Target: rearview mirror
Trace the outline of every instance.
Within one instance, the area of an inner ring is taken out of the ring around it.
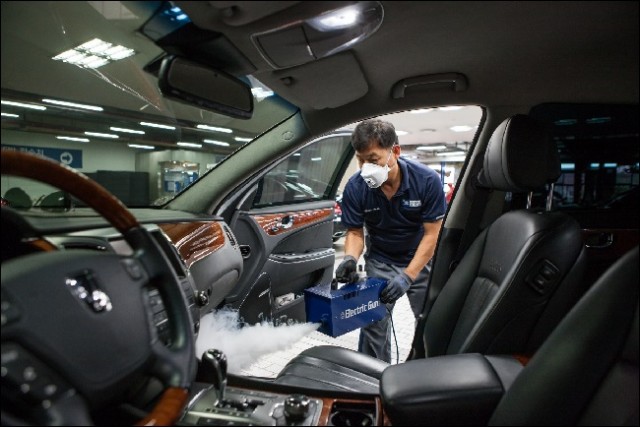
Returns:
[[[235,77],[207,66],[174,56],[164,58],[160,67],[158,78],[159,88],[164,95],[175,100],[193,105],[235,118],[246,119],[251,118],[253,110],[253,95],[249,86]]]

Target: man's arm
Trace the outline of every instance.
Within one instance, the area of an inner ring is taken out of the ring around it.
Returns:
[[[354,257],[356,261],[360,258],[364,249],[364,233],[363,228],[348,228],[345,240],[345,256],[349,255]]]
[[[432,258],[434,254],[439,232],[442,224],[442,219],[434,222],[423,222],[424,231],[424,235],[418,246],[415,254],[411,261],[404,271],[412,280],[415,280],[420,272]]]

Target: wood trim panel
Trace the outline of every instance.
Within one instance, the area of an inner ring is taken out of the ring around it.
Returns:
[[[180,254],[188,267],[207,256],[223,247],[225,243],[225,237],[223,229],[219,222],[211,221],[200,221],[198,222],[164,223],[158,225],[169,238]]]
[[[326,208],[324,209],[310,210],[298,212],[293,212],[259,215],[253,215],[252,218],[265,233],[270,236],[276,236],[308,225],[328,218],[333,216],[333,208]],[[284,227],[281,225],[283,218],[286,219],[287,216],[292,223],[290,227]]]

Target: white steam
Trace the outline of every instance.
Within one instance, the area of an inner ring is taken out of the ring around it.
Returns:
[[[238,312],[233,310],[222,310],[204,315],[200,322],[201,326],[196,343],[196,353],[199,359],[207,349],[218,349],[226,355],[228,363],[228,373],[238,373],[262,356],[270,353],[287,349],[303,337],[320,327],[320,323],[304,323],[275,326],[266,322],[250,326],[241,327],[238,318]]]

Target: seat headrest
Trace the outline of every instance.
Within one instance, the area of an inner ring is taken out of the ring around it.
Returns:
[[[560,175],[560,160],[556,144],[548,135],[543,126],[526,115],[514,115],[501,123],[492,134],[484,158],[483,169],[479,172],[479,185],[498,190],[514,192],[529,192],[540,188],[547,183],[555,182]]]

